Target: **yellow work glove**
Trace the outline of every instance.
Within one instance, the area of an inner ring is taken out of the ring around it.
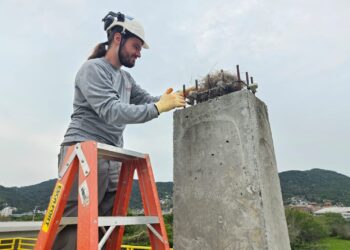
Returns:
[[[173,90],[172,88],[168,88],[166,92],[161,96],[159,101],[156,103],[155,104],[157,108],[159,113],[166,112],[171,110],[177,107],[184,107],[186,103],[184,98],[181,94],[177,92],[173,92]]]

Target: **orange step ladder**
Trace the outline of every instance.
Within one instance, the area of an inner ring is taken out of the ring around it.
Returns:
[[[150,241],[152,249],[161,250],[169,250],[169,245],[162,214],[149,156],[145,154],[119,148],[112,146],[91,141],[87,141],[71,146],[68,150],[59,172],[59,176],[49,203],[48,208],[39,233],[35,249],[51,249],[54,242],[59,225],[77,224],[77,249],[81,250],[85,250],[89,249],[93,250],[100,249],[106,244],[106,249],[110,250],[121,249],[122,239],[125,225],[136,225],[143,224],[147,225]],[[97,167],[98,157],[122,162],[121,168],[113,210],[113,216],[98,217],[98,197],[97,186],[98,188]],[[132,188],[133,178],[136,169],[138,178],[145,216],[126,216]],[[78,217],[62,217],[65,206],[76,174],[78,174]],[[105,233],[99,243],[99,237],[98,228],[102,226]],[[106,231],[103,227],[109,227]]]

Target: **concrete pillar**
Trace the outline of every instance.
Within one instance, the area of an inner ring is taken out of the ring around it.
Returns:
[[[247,90],[242,90],[185,109],[177,110],[174,115],[174,250],[211,250],[274,249],[279,250],[290,249],[290,245],[284,211],[271,133],[266,105]]]

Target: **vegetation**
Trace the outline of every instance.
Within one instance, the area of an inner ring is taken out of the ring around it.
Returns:
[[[290,240],[291,245],[292,249],[324,249],[322,248],[329,249],[325,247],[330,242],[334,242],[328,237],[335,237],[339,240],[341,239],[345,240],[349,239],[350,231],[350,223],[345,221],[345,219],[339,214],[330,213],[318,216],[315,216],[305,212],[294,209],[286,209],[286,216]],[[342,244],[350,243],[350,241],[340,241],[344,243]]]
[[[162,205],[162,210],[170,210],[172,207],[173,184],[172,182],[157,182],[156,184],[159,197],[164,202]],[[134,210],[138,209],[142,209],[143,207],[140,194],[138,182],[137,180],[134,180],[132,189],[132,193],[130,201],[130,208]]]
[[[316,249],[334,250],[349,250],[350,248],[350,241],[337,238],[325,238],[318,242],[316,246],[318,248]]]
[[[46,210],[52,192],[56,182],[56,178],[51,180],[47,181],[34,185],[22,187],[4,187],[0,185],[0,210],[6,206],[16,207],[18,209],[15,213],[20,213],[32,211],[36,207],[38,209],[43,211]],[[159,195],[159,197],[163,202],[161,205],[163,210],[169,211],[172,207],[173,182],[157,182],[156,184]],[[129,206],[133,210],[142,209],[142,205],[138,182],[136,179],[133,183],[132,193]]]
[[[146,226],[142,225],[138,225],[136,226],[126,226],[125,229],[123,240],[123,244],[132,245],[145,246],[150,246],[149,237]],[[173,236],[172,232],[173,220],[173,214],[165,214],[163,216],[166,229],[170,246],[171,248],[173,245]]]
[[[38,184],[29,186],[21,187],[11,187],[7,188],[0,185],[0,210],[7,205],[12,207],[16,207],[18,209],[16,213],[20,213],[32,211],[37,205],[39,210],[44,210],[46,209],[56,180],[50,180]]]
[[[337,214],[327,214],[316,217],[308,213],[286,208],[286,216],[292,249],[350,249],[350,223],[345,221],[341,215]],[[320,203],[324,200],[331,200],[333,203],[340,202],[346,206],[350,206],[350,178],[332,171],[317,169],[313,169],[309,171],[289,171],[280,173],[280,178],[283,198],[285,202],[290,198],[298,196],[303,197],[307,200]],[[13,187],[7,188],[0,185],[0,209],[6,206],[18,207],[17,213],[32,211],[38,205],[40,210],[45,210],[49,201],[50,196],[56,181],[57,180],[53,179],[39,184],[25,187]],[[123,241],[124,244],[138,245],[149,245],[149,240],[146,226],[126,226]],[[162,204],[162,209],[169,211],[172,207],[173,182],[166,182],[164,183],[156,183],[158,191]],[[129,209],[133,210],[142,209],[142,204],[137,181],[134,180]],[[163,215],[170,244],[172,247],[173,239],[172,234],[173,214]],[[32,220],[32,216],[27,216],[18,218],[12,217],[0,217],[0,220]],[[36,215],[34,220],[41,220],[43,215]]]
[[[350,242],[349,238],[350,232],[350,223],[345,221],[341,215],[331,213],[319,216],[315,216],[305,212],[293,209],[286,209],[286,216],[292,249],[300,249],[335,250],[350,249]],[[150,246],[147,230],[145,226],[127,226],[124,233],[123,244],[146,246]],[[172,232],[173,220],[173,214],[164,215],[164,220],[171,248],[173,245],[173,236]]]
[[[313,169],[308,171],[288,171],[279,173],[283,199],[286,203],[289,198],[298,196],[303,197],[307,200],[321,203],[325,200],[330,200],[334,203],[341,202],[346,206],[350,206],[350,177],[345,176],[332,171],[317,169]],[[41,210],[45,210],[49,201],[50,196],[57,179],[52,179],[35,185],[23,187],[4,187],[0,185],[0,210],[7,204],[18,208],[17,213],[32,211],[36,205]],[[163,200],[162,209],[169,211],[172,207],[173,182],[158,182],[156,183],[160,199]],[[142,204],[138,186],[137,180],[134,180],[130,204],[130,208],[134,210],[142,209]]]

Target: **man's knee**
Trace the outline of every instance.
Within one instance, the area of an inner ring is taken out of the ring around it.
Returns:
[[[61,249],[68,250],[73,250],[77,248],[77,229],[75,225],[70,225],[68,226],[67,226],[59,232],[56,238],[52,249],[55,250],[63,250]]]

